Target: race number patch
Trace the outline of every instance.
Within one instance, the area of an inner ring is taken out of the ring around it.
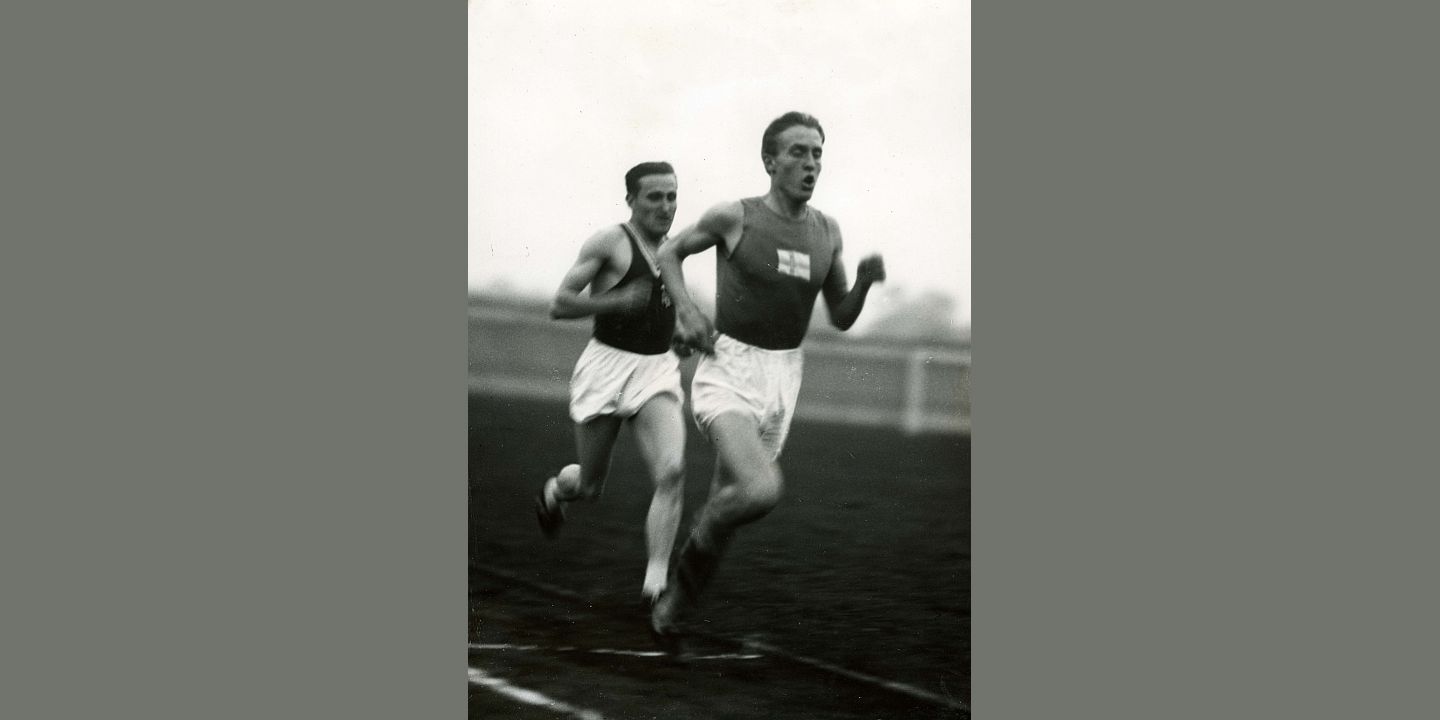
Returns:
[[[781,249],[777,249],[778,256],[777,261],[777,272],[806,280],[810,280],[810,255],[806,253]]]

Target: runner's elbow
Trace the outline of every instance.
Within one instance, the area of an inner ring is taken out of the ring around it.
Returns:
[[[574,309],[567,296],[562,294],[556,296],[552,301],[549,307],[549,319],[556,320],[572,319],[578,316],[574,311]]]
[[[657,264],[665,265],[668,264],[678,268],[685,258],[690,254],[677,239],[671,239],[661,244],[656,253],[656,258]]]
[[[838,310],[832,310],[829,314],[831,325],[841,331],[848,331],[853,325],[857,318]]]

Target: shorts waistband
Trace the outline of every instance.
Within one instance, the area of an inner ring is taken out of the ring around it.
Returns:
[[[803,346],[790,349],[768,349],[746,343],[723,333],[716,336],[715,345],[726,344],[733,350],[745,352],[752,352],[777,357],[796,356],[803,355]]]

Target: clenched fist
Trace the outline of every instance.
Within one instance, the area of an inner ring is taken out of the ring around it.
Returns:
[[[707,354],[712,353],[715,333],[712,321],[698,310],[678,310],[674,333],[672,337],[672,348],[683,357],[687,357],[697,350]]]
[[[861,259],[857,267],[857,280],[867,283],[881,282],[887,279],[882,256],[874,254]]]

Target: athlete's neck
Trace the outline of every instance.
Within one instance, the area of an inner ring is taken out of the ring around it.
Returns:
[[[772,189],[764,198],[765,205],[781,216],[792,219],[798,219],[803,218],[807,210],[807,201],[793,199],[776,190]]]

